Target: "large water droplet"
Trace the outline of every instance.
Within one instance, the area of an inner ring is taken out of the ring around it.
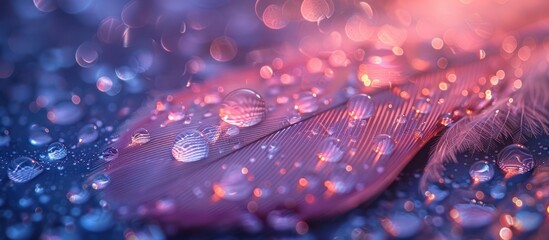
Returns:
[[[530,171],[534,168],[535,164],[532,153],[525,146],[518,144],[513,144],[504,148],[499,154],[497,163],[500,168],[509,176],[513,176],[518,174],[522,174]]]
[[[48,143],[52,140],[51,136],[47,133],[50,131],[46,128],[37,125],[33,125],[30,127],[29,134],[29,141],[32,145],[36,146],[40,146],[44,145]]]
[[[476,182],[484,182],[488,181],[492,179],[494,175],[494,168],[486,161],[478,161],[471,165],[469,172],[469,174],[475,183]]]
[[[238,89],[229,93],[224,99],[219,112],[219,117],[225,122],[232,125],[240,127],[248,127],[253,126],[261,122],[266,117],[266,106],[262,97],[257,93],[249,89]]]
[[[203,126],[198,129],[205,138],[209,143],[215,143],[219,138],[221,133],[221,129],[220,126],[208,125],[204,126]]]
[[[350,117],[356,120],[368,119],[369,118],[373,115],[375,108],[375,106],[370,96],[363,94],[353,95],[348,101],[347,104],[347,110],[348,112]]]
[[[391,136],[386,134],[380,134],[373,139],[373,145],[372,149],[375,153],[383,155],[387,155],[391,154],[394,150],[395,146],[395,143]]]
[[[144,144],[150,141],[151,140],[151,136],[147,130],[143,128],[138,128],[140,129],[136,129],[132,135],[132,144]]]
[[[450,214],[454,221],[464,228],[481,228],[491,223],[495,215],[496,210],[492,207],[472,204],[456,204]]]
[[[209,149],[207,142],[198,130],[186,130],[177,135],[175,139],[175,142],[172,148],[172,154],[175,159],[182,162],[192,162],[207,158]]]
[[[294,109],[298,110],[301,113],[310,113],[316,111],[319,107],[318,101],[315,94],[309,91],[307,91],[301,93],[297,95],[297,97],[295,101]]]
[[[245,174],[243,174],[242,168],[234,166],[228,169],[223,175],[219,183],[213,185],[213,189],[215,194],[223,199],[239,201],[247,198],[250,196],[252,189],[252,185],[248,180]]]
[[[43,167],[40,163],[35,160],[28,157],[19,157],[9,162],[7,169],[8,176],[13,182],[21,183],[29,181],[38,175],[43,171]]]
[[[67,149],[66,148],[62,143],[59,142],[55,142],[50,144],[47,151],[49,159],[52,160],[58,160],[66,157],[67,153]]]
[[[119,154],[119,150],[113,147],[107,147],[101,154],[100,158],[106,161],[111,161],[117,158]]]
[[[88,124],[83,127],[80,130],[78,134],[78,143],[80,144],[84,144],[93,142],[97,139],[99,134],[98,135],[97,126],[94,124]]]
[[[326,139],[318,146],[317,156],[321,161],[330,162],[338,162],[343,157],[344,153],[344,151],[342,151],[340,147],[339,141],[338,139],[333,137],[330,137]]]

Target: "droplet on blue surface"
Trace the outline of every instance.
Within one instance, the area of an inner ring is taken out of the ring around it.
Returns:
[[[198,161],[207,157],[209,149],[207,142],[199,131],[195,130],[185,130],[176,136],[174,144],[171,150],[173,156],[177,161],[186,162],[193,162]]]
[[[138,128],[140,129],[137,129],[133,132],[131,140],[132,140],[132,144],[144,144],[150,141],[151,140],[151,136],[147,129],[142,128]]]
[[[348,100],[347,105],[347,109],[349,116],[353,119],[357,120],[361,120],[370,118],[373,114],[375,110],[375,106],[371,97],[365,94],[358,94],[353,96]]]
[[[90,185],[93,189],[98,190],[100,190],[106,188],[110,182],[111,181],[109,176],[104,173],[101,173],[91,176],[90,181]]]
[[[267,110],[265,102],[261,96],[253,90],[247,89],[238,89],[231,92],[224,98],[219,111],[219,117],[225,122],[232,125],[240,127],[248,127],[253,126],[261,122],[266,116],[266,112]]]
[[[478,161],[471,165],[469,172],[469,174],[475,183],[476,182],[484,182],[489,181],[493,178],[494,174],[494,169],[491,164],[486,161]]]
[[[67,150],[65,146],[62,143],[58,142],[54,142],[49,145],[47,150],[48,156],[50,160],[58,160],[66,157],[67,155]]]
[[[29,141],[32,145],[37,146],[42,146],[52,141],[52,137],[49,135],[49,131],[47,128],[36,125],[32,125],[30,128],[29,133]]]
[[[114,160],[118,157],[119,153],[119,151],[117,148],[111,147],[107,147],[106,149],[102,151],[100,158],[106,161],[110,161]]]
[[[75,187],[72,187],[66,195],[67,199],[73,204],[82,204],[86,202],[89,198],[90,196],[89,192],[83,189]]]
[[[305,91],[297,95],[294,105],[294,109],[300,112],[301,113],[311,113],[315,111],[319,108],[319,104],[315,94],[309,91]]]
[[[93,232],[102,232],[107,230],[112,227],[114,223],[113,218],[111,213],[103,210],[95,209],[90,212],[82,216],[80,220],[80,225],[86,230]]]
[[[198,129],[200,132],[209,143],[215,143],[219,138],[221,133],[221,129],[220,126],[212,125],[205,125],[207,126],[203,126]]]
[[[529,149],[522,145],[518,144],[512,144],[504,148],[500,153],[499,152],[497,163],[500,169],[504,171],[508,176],[512,176],[525,173],[531,171],[535,167],[535,163],[532,154]]]
[[[456,223],[465,228],[481,228],[487,225],[492,222],[496,214],[496,210],[492,207],[473,204],[456,204],[450,212],[450,216]]]
[[[232,166],[227,169],[218,183],[213,185],[213,189],[215,194],[220,197],[227,200],[233,200],[238,201],[243,200],[251,196],[252,186],[248,180],[245,174],[243,173],[242,168],[236,166]]]
[[[94,124],[87,124],[80,129],[78,133],[78,143],[81,144],[85,144],[93,142],[97,139],[99,135],[97,130],[97,126]]]
[[[41,173],[43,171],[43,167],[40,163],[35,160],[28,157],[19,157],[9,162],[7,169],[8,176],[11,180],[15,182],[20,183],[26,182],[31,180]]]
[[[454,123],[453,116],[451,113],[445,113],[440,116],[440,124],[443,126],[447,127],[451,127],[453,124]]]
[[[338,139],[334,137],[329,137],[323,141],[318,147],[317,154],[316,154],[319,160],[327,162],[337,162],[341,160],[344,154],[344,151],[342,150]]]
[[[380,134],[373,139],[373,145],[372,150],[376,153],[382,155],[387,155],[391,154],[394,150],[395,147],[395,143],[391,136],[386,134]]]

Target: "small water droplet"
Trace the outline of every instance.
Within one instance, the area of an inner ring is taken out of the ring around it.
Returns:
[[[375,106],[370,96],[369,96],[365,94],[358,94],[353,96],[348,100],[347,105],[347,109],[349,116],[353,119],[357,120],[361,120],[370,118],[373,114],[375,110]]]
[[[87,191],[80,188],[74,187],[70,189],[66,196],[69,201],[73,204],[82,204],[86,202],[89,199],[90,195]]]
[[[407,122],[407,118],[406,115],[400,115],[396,120],[397,124],[405,124]]]
[[[373,139],[373,145],[372,149],[375,153],[383,155],[387,155],[391,154],[394,150],[395,146],[395,143],[391,136],[386,134],[380,134]]]
[[[132,144],[143,144],[147,143],[151,140],[151,136],[147,129],[142,128],[138,128],[140,129],[136,129],[132,135]]]
[[[340,161],[344,154],[344,151],[341,150],[340,144],[338,139],[334,137],[329,137],[323,141],[319,146],[318,149],[317,154],[316,154],[319,160],[327,162],[336,162]]]
[[[230,92],[224,99],[221,107],[219,111],[219,117],[225,122],[232,125],[240,127],[248,127],[253,126],[261,122],[266,116],[266,106],[262,97],[257,93],[249,89],[237,89],[237,90]]]
[[[294,114],[292,115],[287,118],[287,122],[290,124],[294,124],[299,122],[301,119],[302,118],[300,114]]]
[[[177,135],[175,139],[175,142],[171,150],[173,156],[177,161],[186,162],[194,162],[206,158],[208,155],[209,148],[207,142],[199,131],[195,130],[186,130]]]
[[[224,173],[219,183],[213,185],[213,189],[215,194],[220,197],[227,200],[233,200],[238,201],[243,200],[247,198],[251,195],[252,187],[251,183],[247,180],[246,175],[242,173],[242,168],[236,166],[232,166]]]
[[[426,114],[430,113],[432,106],[429,100],[427,99],[420,99],[416,101],[414,105],[414,111],[419,114]]]
[[[513,176],[518,174],[522,174],[530,171],[534,168],[535,164],[532,153],[525,146],[518,144],[513,144],[504,148],[499,154],[497,163],[500,168],[509,176]]]
[[[105,188],[109,185],[110,181],[110,177],[108,176],[104,173],[98,173],[100,174],[96,174],[90,177],[89,182],[90,186],[94,189],[96,190],[100,190]]]
[[[490,190],[490,196],[495,199],[502,199],[505,197],[507,190],[506,185],[503,183],[497,183],[497,184],[493,186]]]
[[[240,129],[237,127],[235,126],[231,126],[227,128],[226,133],[229,136],[233,137],[239,134],[240,133]]]
[[[337,167],[331,171],[328,177],[327,181],[324,182],[324,186],[326,187],[329,192],[341,194],[347,193],[351,192],[354,188],[356,183],[352,172],[348,172],[345,168],[341,167]]]
[[[215,143],[219,138],[221,134],[221,127],[219,126],[209,125],[205,125],[207,126],[203,126],[198,129],[205,138],[209,143]]]
[[[478,161],[471,165],[469,172],[469,174],[473,180],[473,181],[478,182],[484,182],[489,181],[493,178],[494,174],[494,168],[486,161]]]
[[[98,135],[97,126],[93,124],[87,124],[81,128],[78,134],[78,143],[80,144],[84,144],[94,142],[98,137]]]
[[[453,115],[450,113],[445,113],[440,116],[440,123],[441,125],[446,127],[450,127],[452,126],[454,122]]]
[[[41,146],[47,144],[52,141],[52,140],[51,136],[47,133],[49,132],[47,128],[36,125],[32,125],[30,128],[29,133],[29,141],[32,145],[37,146]]]
[[[298,110],[301,113],[310,113],[316,111],[319,107],[318,101],[315,94],[309,91],[307,91],[301,93],[297,95],[297,97],[295,101],[294,109]]]
[[[48,156],[50,160],[58,160],[66,157],[67,155],[67,150],[65,146],[62,143],[58,142],[54,142],[49,145],[47,150]]]
[[[40,163],[35,160],[28,157],[18,157],[10,162],[8,165],[7,170],[8,177],[13,181],[19,183],[27,182],[34,178],[38,175],[43,171],[43,167]]]
[[[107,147],[106,149],[102,151],[101,156],[100,158],[106,161],[110,161],[114,160],[118,157],[119,153],[119,151],[117,148],[111,147]]]

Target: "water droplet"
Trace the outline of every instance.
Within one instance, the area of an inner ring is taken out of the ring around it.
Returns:
[[[530,171],[534,168],[535,164],[532,153],[525,146],[518,144],[513,144],[504,148],[499,154],[497,163],[500,168],[509,176],[513,176],[518,174],[522,174]]]
[[[233,200],[238,201],[243,200],[247,198],[251,195],[252,188],[251,184],[243,173],[241,168],[236,166],[232,166],[224,173],[219,183],[213,185],[213,189],[215,194],[220,197],[227,200]]]
[[[301,113],[310,113],[316,111],[319,107],[318,101],[315,94],[309,91],[307,91],[301,93],[297,95],[297,97],[295,101],[294,109],[298,110]]]
[[[324,182],[324,186],[326,187],[329,192],[341,194],[348,193],[352,191],[356,183],[353,175],[351,172],[347,172],[345,168],[341,167],[337,167],[331,171],[327,181]]]
[[[114,223],[113,218],[111,213],[103,210],[95,209],[90,212],[82,216],[80,220],[80,225],[85,229],[92,232],[102,232],[107,230],[112,227]]]
[[[32,145],[37,146],[41,146],[49,143],[52,139],[50,135],[48,134],[49,130],[47,128],[36,125],[32,125],[30,128],[29,133],[29,141]]]
[[[82,108],[76,105],[71,102],[62,102],[57,104],[52,108],[48,112],[48,118],[52,123],[60,125],[68,125],[73,124],[80,120],[83,114]]]
[[[52,160],[58,160],[66,157],[67,155],[67,150],[65,146],[61,143],[59,142],[55,142],[50,144],[47,151],[49,159]]]
[[[151,140],[151,136],[147,130],[143,128],[138,128],[140,129],[135,130],[133,134],[132,135],[132,144],[144,144],[150,141]]]
[[[229,126],[226,131],[226,133],[227,135],[232,137],[238,135],[240,133],[240,129],[238,127],[234,126]]]
[[[420,99],[416,101],[413,108],[416,113],[421,114],[426,114],[430,113],[432,106],[429,100],[427,99]]]
[[[481,228],[491,223],[495,216],[496,210],[492,207],[473,204],[456,204],[450,214],[452,218],[456,223],[465,228]]]
[[[495,185],[490,189],[490,196],[495,199],[502,199],[505,197],[507,190],[506,185],[503,183],[499,183]]]
[[[300,114],[294,114],[292,115],[287,118],[287,122],[290,124],[294,124],[299,122],[301,119],[302,118]]]
[[[201,133],[209,143],[215,143],[219,138],[221,133],[221,129],[220,126],[208,125],[205,126],[201,127],[200,126],[199,130]]]
[[[450,113],[445,113],[440,116],[440,124],[446,127],[450,127],[452,126],[454,122],[453,115]]]
[[[400,115],[396,120],[397,124],[405,124],[407,122],[407,118],[406,115]]]
[[[373,114],[375,110],[375,106],[370,96],[364,94],[353,95],[348,101],[347,104],[347,110],[351,118],[357,120],[361,120],[370,118]]]
[[[177,161],[186,162],[192,162],[207,158],[209,149],[207,142],[198,130],[187,130],[182,132],[176,136],[174,144],[171,151],[173,156]]]
[[[333,137],[330,137],[326,139],[318,146],[317,156],[319,160],[327,162],[336,162],[340,161],[344,154],[344,150],[343,152],[340,147],[339,141],[338,139]]]
[[[90,186],[94,189],[96,190],[100,190],[106,188],[110,182],[110,177],[108,176],[104,173],[100,173],[90,177],[89,182]]]
[[[387,218],[381,220],[381,224],[387,233],[394,237],[399,238],[409,238],[417,234],[421,228],[422,222],[418,217],[409,213],[405,213],[399,212],[393,214]]]
[[[38,175],[43,171],[43,167],[40,163],[35,160],[28,157],[19,157],[9,162],[7,169],[8,177],[13,181],[19,183],[27,182],[34,178]]]
[[[230,92],[224,99],[221,107],[219,111],[219,117],[225,122],[232,125],[240,127],[248,127],[253,126],[261,122],[266,117],[266,106],[262,97],[257,93],[249,89],[237,89],[237,90]]]
[[[531,211],[527,210],[521,210],[515,214],[515,222],[513,226],[519,230],[523,232],[529,232],[538,229],[538,228],[541,224],[543,222],[544,216],[538,212]]]
[[[492,179],[494,175],[494,168],[486,161],[478,161],[471,165],[469,172],[469,174],[475,183],[476,182],[484,182],[488,181]]]
[[[94,142],[98,137],[98,135],[97,126],[93,124],[88,124],[83,127],[80,130],[78,134],[78,143],[80,144],[84,144]]]
[[[119,150],[113,147],[107,147],[106,149],[102,151],[101,156],[100,158],[106,161],[110,161],[114,160],[118,157],[119,153]]]
[[[67,199],[73,204],[82,204],[86,202],[89,199],[90,195],[87,191],[76,187],[72,187],[66,195]]]
[[[388,155],[392,153],[394,151],[395,143],[391,136],[386,134],[380,134],[373,139],[373,144],[374,142],[372,149],[375,153],[383,155]]]

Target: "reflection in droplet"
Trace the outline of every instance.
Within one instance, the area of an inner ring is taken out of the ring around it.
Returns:
[[[79,130],[78,137],[78,143],[80,144],[84,144],[93,142],[97,139],[99,135],[97,130],[97,126],[94,124],[87,124]]]
[[[375,153],[383,155],[388,155],[392,153],[394,151],[395,143],[391,136],[386,134],[380,134],[373,139],[373,145],[372,149]]]
[[[33,124],[30,128],[29,133],[29,141],[32,145],[36,146],[40,146],[44,145],[48,143],[52,140],[51,136],[47,133],[50,131],[46,128],[40,126],[34,125]]]
[[[226,62],[231,60],[235,57],[238,52],[238,49],[236,43],[233,39],[226,36],[216,38],[211,44],[210,47],[210,53],[213,59],[214,59],[220,62]]]
[[[143,128],[138,128],[140,129],[137,129],[133,132],[131,140],[132,140],[132,144],[143,144],[147,143],[151,140],[151,136],[147,130]]]
[[[297,99],[295,101],[294,109],[298,110],[301,113],[310,113],[316,111],[319,107],[318,101],[315,94],[309,91],[307,91],[301,93],[297,95]]]
[[[318,149],[317,154],[316,154],[319,160],[327,162],[338,162],[343,157],[344,153],[340,146],[338,138],[330,137],[326,139],[319,145]]]
[[[208,125],[200,127],[198,129],[205,138],[209,143],[214,143],[219,139],[221,132],[221,127],[219,126],[211,125]]]
[[[237,90],[230,92],[224,99],[221,107],[219,111],[219,117],[225,122],[232,125],[240,127],[248,127],[253,126],[261,122],[265,118],[267,109],[263,98],[257,93],[249,89],[237,89]]]
[[[35,160],[28,157],[18,157],[10,162],[7,167],[7,173],[9,178],[13,181],[19,183],[27,182],[34,178],[38,175],[43,171],[43,167],[40,163]]]
[[[208,155],[209,148],[207,142],[198,130],[185,130],[176,136],[174,144],[171,150],[173,156],[177,161],[186,162],[194,162],[206,158]]]
[[[107,147],[106,149],[102,151],[100,158],[106,161],[111,161],[117,158],[119,154],[119,152],[117,148],[111,147]]]
[[[227,200],[233,200],[238,201],[243,200],[250,197],[252,190],[252,186],[246,177],[241,168],[236,166],[232,166],[224,173],[219,183],[213,185],[213,188],[215,195]]]
[[[535,164],[532,153],[525,146],[518,144],[513,144],[506,147],[502,150],[498,156],[497,165],[509,176],[513,176],[519,174],[523,174],[532,170],[535,166]]]
[[[471,165],[469,172],[469,174],[475,183],[476,182],[485,182],[491,180],[494,175],[494,168],[486,161],[478,161]]]
[[[47,153],[50,160],[58,160],[66,157],[67,153],[67,149],[66,148],[62,143],[58,142],[53,142],[55,143],[52,143],[48,146]]]
[[[370,96],[364,94],[353,95],[348,101],[347,104],[347,110],[351,118],[358,120],[368,119],[369,118],[373,115],[375,108],[375,106]]]

